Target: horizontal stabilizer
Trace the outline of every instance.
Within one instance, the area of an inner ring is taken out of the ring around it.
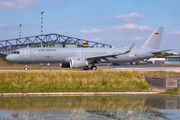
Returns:
[[[152,54],[156,54],[164,52],[171,51],[173,49],[167,49],[169,50],[164,50],[160,51],[152,52]]]

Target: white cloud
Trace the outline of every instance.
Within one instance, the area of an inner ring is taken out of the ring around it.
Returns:
[[[19,26],[18,25],[14,26],[16,25],[12,25],[5,23],[0,23],[0,30],[14,30],[19,28]]]
[[[51,1],[55,3],[59,3],[68,1],[73,2],[78,2],[83,0],[49,0],[47,1]]]
[[[80,33],[89,34],[91,34],[91,32],[87,30],[80,30]]]
[[[52,33],[61,34],[65,34],[67,32],[61,31],[52,31]]]
[[[116,15],[116,17],[114,18],[118,19],[130,22],[133,22],[139,19],[142,19],[146,17],[143,15],[141,15],[137,13],[130,13],[132,14],[122,15]]]
[[[92,34],[93,33],[98,33],[102,31],[99,29],[91,29]]]
[[[65,16],[66,19],[73,19],[75,17],[73,16]]]
[[[134,37],[130,38],[130,40],[133,40],[142,41],[146,39],[143,37]]]
[[[70,0],[68,1],[75,2],[82,1],[80,0]]]
[[[166,33],[163,35],[163,39],[170,40],[179,40],[180,42],[180,31],[171,31],[173,32]]]
[[[93,41],[98,41],[102,39],[99,38],[94,38],[89,40]]]
[[[0,28],[6,28],[11,26],[9,25],[4,23],[0,23]]]
[[[91,29],[90,31],[86,30],[80,30],[80,33],[90,34],[99,33],[102,31],[99,29]]]
[[[110,29],[119,30],[124,30],[122,31],[126,30],[130,30],[143,31],[151,31],[151,30],[150,26],[140,26],[136,24],[128,24],[121,26],[117,27],[113,27]]]
[[[0,7],[8,8],[12,8],[25,9],[36,7],[39,1],[37,0],[0,0]]]
[[[180,36],[180,31],[174,31],[172,32],[167,33],[170,35],[179,36]]]
[[[151,31],[151,27],[149,26],[140,26],[136,24],[126,24],[122,26],[117,26],[106,29],[101,29],[103,30],[99,29],[84,30],[80,30],[79,32],[85,34],[100,34],[109,35],[118,34],[124,32],[130,32],[145,31]]]

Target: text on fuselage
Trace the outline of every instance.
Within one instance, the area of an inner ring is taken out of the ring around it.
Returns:
[[[49,51],[58,51],[55,49],[39,49],[40,52]]]

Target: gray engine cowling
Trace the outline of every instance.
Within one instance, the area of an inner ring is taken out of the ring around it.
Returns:
[[[86,66],[88,66],[88,63],[89,62],[85,61],[85,59],[70,59],[70,67],[73,68],[82,68]]]

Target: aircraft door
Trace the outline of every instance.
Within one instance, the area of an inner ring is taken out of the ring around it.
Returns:
[[[24,57],[29,57],[29,49],[24,49]]]
[[[141,57],[144,57],[145,55],[145,51],[142,49],[140,49]]]
[[[107,54],[111,54],[111,51],[109,50],[107,50]]]
[[[78,56],[81,56],[81,51],[78,51]]]

